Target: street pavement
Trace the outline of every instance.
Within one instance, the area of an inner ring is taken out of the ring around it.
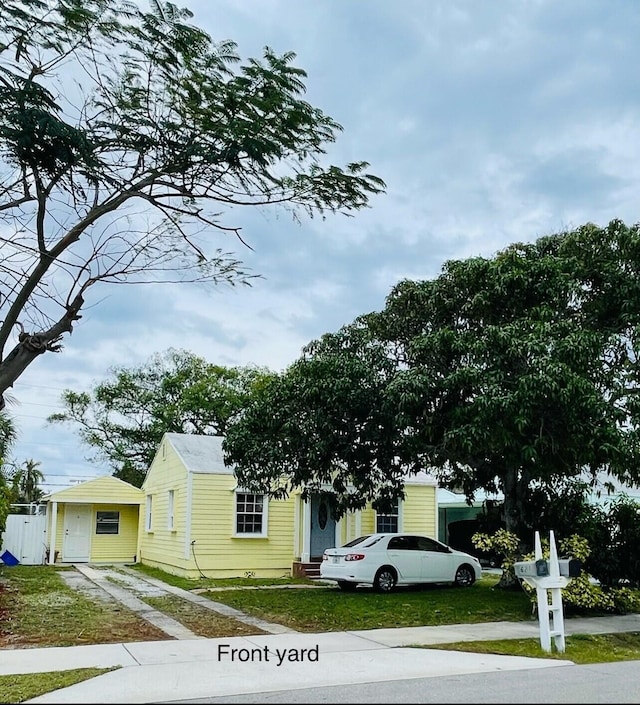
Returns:
[[[640,661],[620,662],[566,666],[541,671],[536,669],[486,672],[478,673],[359,684],[322,687],[215,697],[179,701],[187,704],[206,703],[220,705],[227,703],[247,704],[278,703],[294,704],[335,703],[391,703],[441,703],[548,704],[587,704],[640,703],[640,685],[637,680]]]

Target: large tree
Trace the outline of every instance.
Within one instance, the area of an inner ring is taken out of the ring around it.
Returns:
[[[302,357],[250,397],[244,408],[230,423],[223,443],[226,462],[233,463],[238,480],[242,486],[279,497],[288,495],[294,488],[302,489],[304,497],[311,492],[327,491],[336,516],[363,506],[370,500],[378,509],[389,509],[394,498],[402,493],[404,472],[397,453],[399,442],[393,409],[386,402],[386,389],[394,370],[384,347],[371,340],[364,319],[306,346]]]
[[[121,366],[112,369],[107,379],[97,385],[89,392],[66,390],[61,398],[66,410],[48,417],[51,422],[66,422],[76,428],[82,441],[95,452],[94,457],[109,463],[117,477],[140,486],[165,432],[224,435],[231,418],[243,408],[254,393],[267,384],[274,374],[264,368],[248,367],[225,367],[211,364],[190,352],[171,349],[151,357],[146,363],[132,368]]]
[[[229,431],[227,456],[265,488],[276,487],[280,474],[299,487],[335,476],[343,479],[336,491],[350,484],[348,503],[380,493],[384,496],[401,491],[400,473],[432,468],[445,486],[462,488],[470,498],[477,489],[504,493],[504,521],[509,529],[529,533],[524,508],[532,493],[560,486],[565,480],[604,470],[626,481],[638,481],[638,327],[640,323],[640,228],[614,221],[604,228],[589,225],[527,244],[515,244],[491,257],[446,262],[440,275],[429,281],[402,281],[393,289],[382,312],[362,316],[354,325],[309,347],[306,355],[292,367],[277,388],[279,407],[291,412],[288,419],[265,419],[267,400],[236,420]],[[366,399],[366,417],[374,422],[367,431],[348,413],[353,400],[361,399],[364,379],[375,381],[375,393]],[[345,437],[362,463],[345,463],[345,452],[334,451],[340,437]],[[322,420],[321,433],[306,431],[307,418]],[[362,379],[350,372],[366,360]],[[269,442],[268,461],[260,470],[260,459]],[[304,371],[307,387],[294,386]],[[326,345],[330,340],[350,341],[349,345]]]
[[[45,478],[40,468],[41,463],[32,459],[28,459],[21,464],[14,473],[12,481],[15,487],[17,497],[16,502],[21,503],[30,503],[37,502],[43,497],[44,493],[40,486]]]
[[[305,72],[294,65],[294,53],[278,55],[266,47],[262,60],[250,59],[241,65],[233,41],[215,42],[203,31],[189,23],[193,14],[168,2],[152,0],[149,12],[121,0],[5,0],[0,15],[0,151],[3,167],[0,183],[0,239],[3,255],[0,265],[0,396],[12,385],[41,353],[60,350],[62,337],[72,331],[92,287],[99,282],[132,283],[153,281],[248,282],[250,277],[229,249],[240,237],[240,230],[221,216],[235,207],[276,205],[310,214],[332,212],[350,213],[367,206],[370,195],[383,191],[383,181],[365,172],[368,164],[359,160],[342,167],[322,163],[327,144],[333,142],[341,125],[303,99]]]
[[[576,230],[509,247],[493,257],[447,262],[440,277],[426,282],[402,282],[391,292],[377,332],[397,345],[402,363],[392,384],[408,454],[437,469],[444,483],[461,487],[470,497],[477,488],[504,494],[504,520],[509,530],[530,532],[523,522],[530,493],[537,487],[556,484],[559,480],[604,471],[630,481],[638,481],[637,333],[640,322],[640,229],[615,221],[603,229],[589,224]]]

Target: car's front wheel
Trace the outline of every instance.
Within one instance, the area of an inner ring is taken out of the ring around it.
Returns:
[[[385,593],[392,591],[396,584],[397,578],[395,571],[389,567],[382,567],[377,572],[374,578],[373,585],[374,590],[378,592]]]
[[[475,580],[475,573],[472,568],[468,565],[462,565],[457,569],[456,574],[454,580],[454,584],[459,587],[468,587],[474,584]]]
[[[343,591],[348,592],[352,592],[356,590],[357,584],[353,582],[345,581],[340,580],[342,581],[337,581],[338,587]]]

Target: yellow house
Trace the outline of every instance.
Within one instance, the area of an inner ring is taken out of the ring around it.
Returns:
[[[222,437],[166,433],[142,485],[145,496],[145,513],[141,528],[139,559],[144,563],[184,577],[240,577],[244,576],[269,577],[312,574],[312,564],[317,566],[325,549],[342,544],[360,535],[377,531],[412,532],[437,537],[436,481],[423,472],[406,479],[405,497],[393,514],[379,515],[371,508],[351,513],[337,521],[331,516],[326,492],[313,495],[305,502],[297,492],[284,500],[276,500],[244,491],[237,483],[233,469],[223,464]]]
[[[47,503],[47,561],[50,565],[57,561],[67,563],[94,562],[98,563],[133,562],[137,561],[140,515],[140,508],[144,501],[144,493],[138,488],[112,476],[103,476],[48,495],[45,499]]]

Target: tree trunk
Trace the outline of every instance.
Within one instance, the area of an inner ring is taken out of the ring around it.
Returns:
[[[516,468],[508,468],[502,473],[504,498],[503,507],[503,519],[506,530],[521,537],[524,526],[524,506],[527,500],[529,481],[529,474]],[[513,569],[503,571],[497,587],[503,589],[520,589],[520,582],[515,576]]]

